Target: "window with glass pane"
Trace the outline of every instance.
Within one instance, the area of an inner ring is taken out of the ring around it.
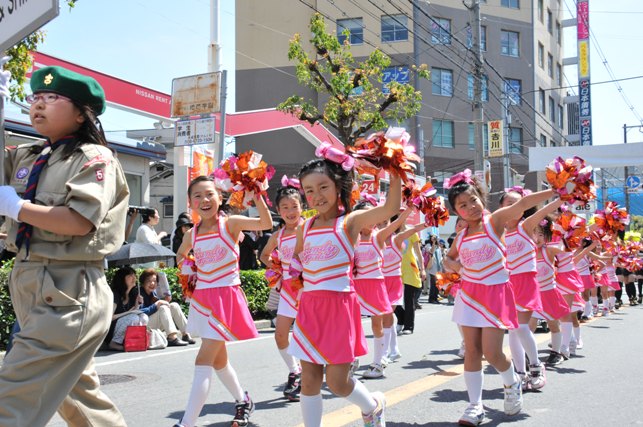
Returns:
[[[508,97],[510,102],[514,105],[521,105],[521,80],[506,78],[505,81],[505,92]]]
[[[545,114],[546,112],[546,108],[545,91],[542,89],[540,89],[539,92],[539,109],[540,113]]]
[[[469,149],[475,149],[475,128],[474,123],[468,123],[468,145]],[[488,128],[487,124],[483,124],[483,150],[486,154],[488,150]]]
[[[441,120],[433,120],[433,146],[436,147],[454,148],[454,125],[453,121]]]
[[[520,6],[519,0],[501,0],[501,6],[505,7],[518,9]]]
[[[487,50],[487,46],[486,41],[487,41],[486,32],[486,26],[481,26],[481,34],[480,39],[481,37],[480,43],[482,52]],[[468,25],[467,28],[467,47],[472,48],[473,44],[473,31],[470,25]]]
[[[346,30],[350,31],[350,36],[349,40],[350,44],[363,44],[364,41],[363,36],[363,29],[362,18],[353,18],[349,19],[337,19],[337,33],[338,41],[343,44],[346,39],[344,32]]]
[[[544,47],[539,41],[538,46],[538,63],[539,67],[544,69]]]
[[[544,11],[543,0],[538,0],[538,6],[537,10],[538,14],[538,18],[542,24],[543,22],[544,24]]]
[[[432,68],[431,71],[432,88],[432,92],[434,95],[447,96],[452,96],[453,90],[452,71],[444,69],[436,68]]]
[[[552,34],[553,34],[553,16],[551,10],[548,9],[547,12],[547,28],[549,33]]]
[[[482,100],[484,102],[488,102],[488,79],[486,75],[483,75],[481,80]],[[475,77],[472,74],[468,74],[468,98],[472,101],[474,98]]]
[[[550,54],[548,54],[548,59],[547,66],[548,74],[552,79],[553,77],[553,56]]]
[[[563,129],[564,114],[564,110],[562,106],[560,105],[558,105],[558,125],[560,129]]]
[[[519,33],[510,31],[501,30],[501,54],[506,56],[519,57]]]
[[[509,128],[509,152],[517,154],[522,153],[522,144],[523,146],[522,137],[522,128]]]
[[[546,147],[547,145],[547,139],[545,135],[544,134],[540,134],[540,146],[542,147]]]
[[[386,16],[382,16],[381,21],[381,38],[382,42],[391,42],[408,40],[408,17],[405,15],[388,15]]]
[[[562,32],[561,25],[558,21],[556,24],[556,39],[558,44],[560,45],[562,40]]]
[[[562,86],[562,68],[560,64],[557,64],[556,67],[556,81],[558,85],[558,86]]]
[[[550,95],[549,100],[549,118],[551,122],[552,125],[555,125],[556,121],[556,110],[555,105],[556,105],[554,100]]]
[[[449,19],[441,18],[434,18],[431,22],[431,43],[438,44],[451,45],[451,22]]]

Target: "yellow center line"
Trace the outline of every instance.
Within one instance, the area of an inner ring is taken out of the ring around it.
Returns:
[[[387,391],[385,394],[387,408],[393,406],[420,394],[426,392],[462,375],[464,371],[464,362],[462,364],[447,370],[434,373],[428,376],[412,382]],[[356,405],[350,404],[346,406],[324,415],[322,421],[324,425],[333,426],[345,426],[362,418],[361,412]],[[549,339],[551,333],[535,335],[537,344],[541,344]],[[507,346],[502,349],[506,354],[510,354],[510,348]],[[581,326],[592,322],[597,319],[594,317],[588,322],[581,324]],[[483,370],[488,363],[483,360]],[[304,427],[304,424],[300,424],[295,427]]]

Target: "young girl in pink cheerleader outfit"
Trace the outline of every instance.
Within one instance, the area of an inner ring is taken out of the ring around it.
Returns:
[[[293,288],[289,269],[296,242],[296,229],[303,221],[301,217],[302,211],[302,200],[299,181],[284,176],[281,181],[282,187],[278,189],[275,199],[275,205],[279,214],[285,223],[285,226],[271,236],[259,257],[263,263],[270,268],[272,264],[270,255],[276,248],[283,272],[279,293],[280,297],[277,312],[275,332],[275,340],[280,354],[289,371],[287,382],[283,392],[284,396],[289,400],[295,402],[299,401],[301,374],[301,367],[299,361],[288,353],[289,339],[289,334],[297,313],[299,290]]]
[[[449,271],[460,272],[462,283],[455,302],[452,319],[462,326],[466,348],[464,377],[471,403],[458,422],[463,425],[478,425],[484,420],[484,410],[481,403],[483,378],[482,355],[500,373],[504,386],[504,404],[505,414],[516,415],[522,409],[522,391],[520,378],[515,374],[512,362],[502,351],[504,330],[518,328],[514,296],[505,263],[504,226],[509,220],[521,218],[524,211],[554,195],[554,191],[548,190],[531,194],[522,198],[511,206],[501,208],[491,214],[485,213],[483,193],[468,169],[445,181],[445,188],[449,188],[449,203],[459,216],[467,222],[467,228],[458,234],[446,257],[445,266]]]
[[[515,297],[519,328],[509,330],[509,342],[514,364],[518,373],[523,379],[523,389],[541,389],[546,385],[545,368],[538,358],[538,350],[534,335],[529,326],[529,322],[534,311],[542,310],[542,306],[538,281],[536,275],[536,247],[531,237],[533,230],[543,218],[561,205],[562,201],[558,200],[549,204],[544,208],[537,211],[533,210],[525,212],[522,219],[508,221],[505,226],[505,242],[507,249],[507,265]],[[517,186],[506,190],[500,199],[500,206],[504,207],[512,205],[531,192]],[[526,364],[525,352],[529,359],[529,376],[525,372]]]
[[[605,264],[599,272],[601,275],[601,292],[603,300],[603,306],[602,315],[607,316],[615,310],[615,303],[616,301],[615,292],[621,288],[617,278],[614,263],[615,257],[609,252],[607,251],[600,254],[593,253],[592,251],[589,256]]]
[[[194,426],[208,395],[212,379],[215,373],[236,401],[236,413],[232,423],[232,427],[247,426],[250,414],[254,411],[254,404],[240,384],[235,371],[229,363],[225,342],[251,339],[258,335],[243,292],[240,288],[238,261],[239,252],[238,238],[243,230],[256,231],[272,228],[272,217],[261,195],[253,198],[260,218],[251,218],[236,215],[228,217],[219,214],[221,203],[221,195],[215,186],[213,177],[200,176],[192,180],[188,188],[189,204],[192,210],[200,216],[201,221],[185,234],[177,254],[180,261],[187,257],[189,252],[193,251],[197,274],[196,287],[191,297],[187,328],[188,332],[202,338],[202,343],[195,361],[195,372],[192,387],[185,412],[179,426],[188,427]]]
[[[361,230],[371,227],[386,220],[399,211],[401,199],[401,181],[398,175],[391,174],[389,194],[384,205],[361,211],[350,212],[350,196],[353,184],[350,158],[342,153],[333,153],[333,157],[338,163],[326,159],[310,161],[302,167],[299,176],[308,206],[319,213],[298,228],[293,267],[302,269],[304,285],[289,351],[294,356],[300,359],[302,364],[302,388],[300,401],[305,427],[321,425],[323,406],[320,392],[325,370],[327,385],[332,392],[359,406],[366,426],[384,426],[385,400],[383,393],[369,393],[363,384],[349,376],[350,363],[357,357],[366,354],[367,348],[361,324],[360,307],[352,285],[352,272],[355,248]]]
[[[584,301],[584,307],[581,322],[586,322],[593,316],[592,309],[592,297],[596,295],[596,285],[590,270],[590,262],[588,258],[588,254],[598,243],[589,239],[583,239],[583,250],[574,256],[574,261],[576,269],[580,277],[583,288],[582,293],[582,297]],[[582,341],[577,343],[577,348],[582,348]]]
[[[549,357],[545,363],[549,366],[557,365],[563,361],[563,357],[560,352],[562,339],[558,320],[570,314],[570,306],[566,301],[558,289],[555,279],[555,269],[554,265],[555,255],[560,250],[551,245],[546,244],[551,241],[552,235],[551,227],[552,223],[551,218],[544,218],[536,228],[533,235],[534,241],[536,245],[537,278],[539,285],[543,309],[533,313],[532,329],[535,329],[537,318],[546,320],[549,326],[551,332],[552,350]]]

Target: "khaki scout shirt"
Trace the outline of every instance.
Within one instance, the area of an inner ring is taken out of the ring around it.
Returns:
[[[73,236],[57,234],[34,227],[30,243],[30,255],[52,259],[85,261],[102,260],[122,245],[129,199],[129,191],[124,173],[119,162],[108,147],[92,144],[84,144],[67,158],[62,157],[63,147],[57,148],[52,154],[40,175],[35,198],[35,204],[47,206],[66,206],[75,211],[91,222],[95,228],[85,236]],[[14,149],[8,150],[5,161],[5,182],[14,187],[20,196],[24,193],[29,175],[33,164],[39,156],[43,142],[20,145]],[[8,250],[16,252],[15,241],[19,223],[7,218],[6,228],[8,236],[6,241]],[[24,244],[17,258],[23,260],[25,253]]]

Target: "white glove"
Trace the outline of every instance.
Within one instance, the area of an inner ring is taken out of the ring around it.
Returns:
[[[11,78],[11,72],[3,69],[4,65],[10,60],[10,56],[5,56],[0,59],[0,95],[4,97],[9,97],[10,95],[9,86],[9,82]]]
[[[0,187],[0,216],[8,217],[14,220],[14,221],[18,221],[19,213],[24,203],[28,202],[19,196],[18,196],[14,188],[10,186],[5,185]]]

